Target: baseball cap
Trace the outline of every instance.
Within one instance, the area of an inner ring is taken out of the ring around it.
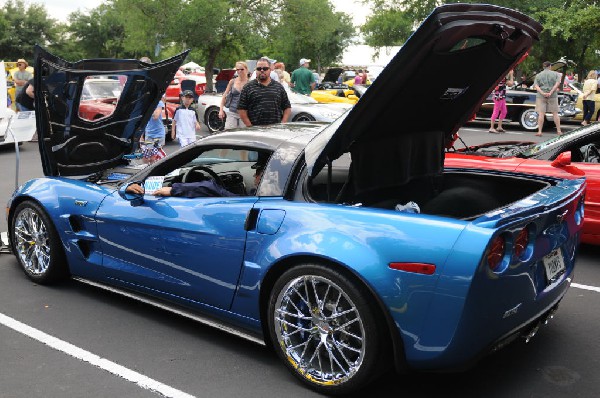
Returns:
[[[190,90],[186,90],[182,92],[182,96],[185,96],[194,97],[194,95],[192,91]]]
[[[310,63],[311,61],[310,59],[302,58],[299,63],[300,65],[301,66],[306,63]]]

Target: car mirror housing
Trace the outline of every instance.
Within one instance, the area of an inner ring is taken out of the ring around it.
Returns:
[[[564,167],[570,165],[571,163],[572,156],[571,151],[565,151],[567,152],[560,153],[557,158],[553,161],[552,160],[551,166],[559,168]]]
[[[120,186],[118,191],[120,196],[124,199],[130,202],[131,206],[135,206],[134,207],[142,205],[144,203],[143,194],[138,194],[134,193],[126,192],[127,188],[133,184],[137,184],[144,185],[137,182],[130,182],[130,183]]]

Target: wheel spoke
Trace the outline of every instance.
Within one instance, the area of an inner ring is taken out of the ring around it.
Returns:
[[[277,317],[276,320],[288,326],[307,332],[311,332],[313,330],[310,328],[304,328],[295,324],[291,323],[284,319],[279,317]]]
[[[295,314],[281,309],[278,309],[277,312],[281,315],[293,317],[303,320],[309,320],[309,321],[313,318],[309,316],[305,316],[299,313]]]
[[[359,318],[355,318],[347,322],[346,323],[336,327],[334,330],[337,331],[341,330],[347,327],[347,326],[356,322],[359,321]]]

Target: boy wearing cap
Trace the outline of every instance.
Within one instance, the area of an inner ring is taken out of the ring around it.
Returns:
[[[291,79],[291,84],[292,90],[296,92],[301,94],[310,95],[315,86],[315,78],[312,72],[308,68],[309,62],[310,64],[310,59],[302,58],[299,63],[300,67],[292,72]]]
[[[13,80],[15,84],[15,99],[19,94],[25,85],[29,80],[33,78],[32,73],[27,70],[28,64],[24,59],[18,59],[17,64],[18,70],[13,73]]]
[[[182,94],[182,104],[176,110],[173,117],[171,137],[172,136],[173,141],[177,136],[179,139],[180,146],[183,147],[192,143],[196,140],[196,130],[200,130],[200,124],[197,118],[196,108],[192,105],[194,96],[191,90],[185,90]]]

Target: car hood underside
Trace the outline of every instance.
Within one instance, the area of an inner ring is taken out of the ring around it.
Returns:
[[[327,164],[349,151],[352,156],[352,172],[356,193],[378,188],[401,185],[414,178],[442,174],[445,143],[475,112],[477,108],[492,89],[519,61],[537,39],[542,29],[540,24],[521,13],[497,6],[485,5],[453,4],[440,7],[434,11],[405,44],[345,118],[326,129],[308,145],[305,154],[311,176],[315,176]]]

